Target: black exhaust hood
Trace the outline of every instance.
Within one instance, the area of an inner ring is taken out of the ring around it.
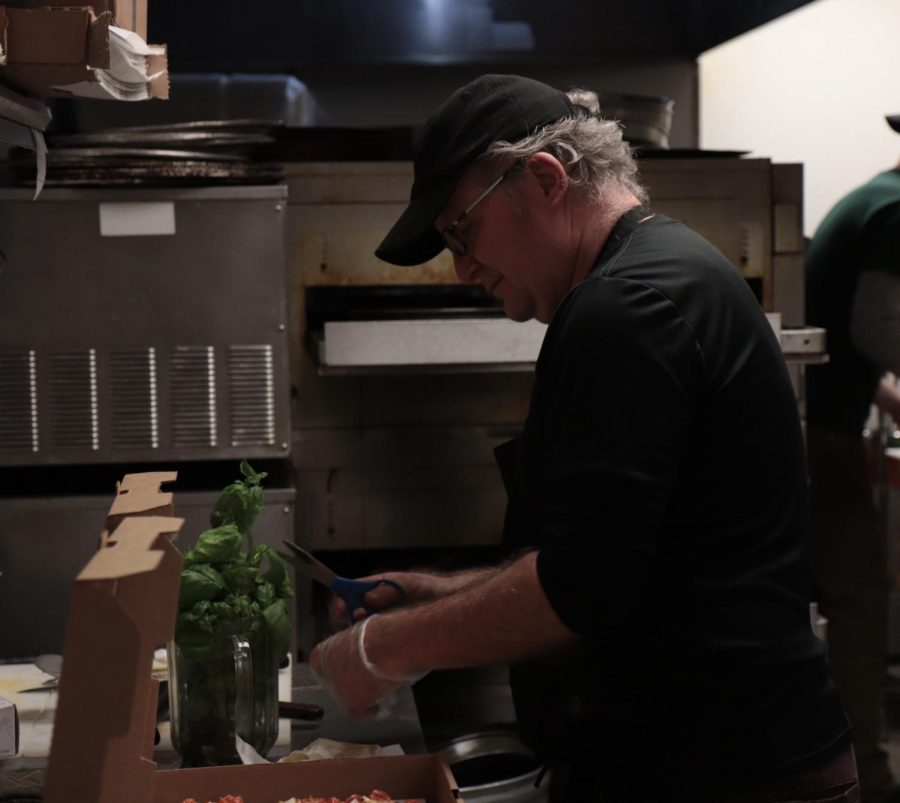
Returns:
[[[625,58],[694,57],[714,46],[805,5],[812,0],[626,0],[593,2],[572,0],[336,0],[230,0],[152,0],[148,41],[167,42],[171,72],[201,71],[298,72],[305,67],[334,64],[540,64],[574,62],[601,63]]]

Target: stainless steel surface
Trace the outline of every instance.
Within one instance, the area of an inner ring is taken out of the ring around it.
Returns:
[[[521,743],[514,733],[503,731],[490,731],[465,735],[452,740],[446,745],[440,748],[439,753],[450,766],[474,758],[489,755],[518,755],[528,757],[533,757],[532,752]]]
[[[331,588],[335,578],[336,574],[324,564],[292,541],[283,538],[282,543],[290,549],[293,554],[293,560],[288,561],[298,570],[327,588]]]
[[[110,159],[131,160],[129,159],[146,160],[158,159],[165,160],[209,160],[226,162],[233,161],[242,161],[242,157],[233,154],[210,151],[193,151],[143,147],[116,147],[111,145],[104,147],[55,148],[50,151],[53,157],[49,157],[52,162],[76,161],[84,164],[86,168],[97,165],[99,160]]]
[[[522,744],[514,733],[509,731],[489,731],[469,734],[457,738],[437,751],[451,769],[460,785],[460,792],[464,800],[485,803],[536,803],[549,800],[550,773],[543,773],[541,766],[531,751]],[[540,775],[543,781],[540,786],[535,786]]]
[[[284,225],[285,187],[192,190],[58,190],[45,192],[37,204],[19,190],[0,192],[0,466],[237,458],[283,457],[290,449],[290,427]],[[100,225],[105,204],[120,210],[133,203],[171,204],[175,233],[144,236],[102,236]]]
[[[0,659],[30,659],[42,653],[62,653],[67,622],[71,587],[75,578],[99,546],[98,537],[104,526],[110,502],[110,494],[71,496],[0,498],[0,608],[4,617],[4,625],[0,630]],[[283,538],[293,538],[295,493],[293,488],[271,488],[264,492],[265,507],[254,525],[254,539],[275,548],[280,546]],[[209,527],[209,516],[216,493],[175,490],[176,515],[185,519],[177,545],[182,552],[191,547],[200,533]],[[296,647],[296,627],[292,627],[292,653]],[[296,624],[297,612],[289,605],[292,623]]]

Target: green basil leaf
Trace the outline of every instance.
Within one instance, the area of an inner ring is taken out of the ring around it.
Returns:
[[[249,595],[255,591],[256,580],[258,575],[256,567],[237,564],[231,564],[222,568],[221,574],[228,591]]]
[[[257,582],[255,592],[256,599],[264,609],[278,600],[279,596],[271,582],[260,579]]]
[[[289,651],[291,627],[287,609],[282,599],[264,608],[263,614],[267,622],[274,651],[279,660]]]
[[[206,531],[199,536],[197,542],[189,553],[191,562],[223,563],[235,560],[240,554],[242,539],[240,531],[231,523]]]
[[[253,470],[249,463],[245,460],[242,460],[240,464],[240,470],[247,483],[253,485],[260,485],[263,479],[268,476],[268,472],[263,472],[259,473]]]
[[[248,619],[251,632],[263,626],[269,633],[279,659],[288,651],[290,638],[290,623],[284,599],[294,595],[289,575],[278,553],[266,545],[253,545],[250,528],[264,506],[264,493],[261,483],[268,473],[256,472],[245,459],[239,466],[243,479],[227,485],[216,498],[210,518],[213,527],[200,535],[195,546],[184,555],[178,618],[176,622],[176,640],[189,660],[205,660],[213,649],[216,630],[221,623]],[[248,546],[244,552],[244,538]],[[265,572],[262,565],[267,559]]]
[[[182,571],[179,601],[179,608],[184,609],[191,609],[198,601],[211,600],[220,595],[225,593],[226,585],[224,579],[215,568],[208,564],[195,564]]]
[[[271,583],[279,597],[284,598],[288,598],[293,596],[293,589],[283,560],[274,549],[265,545],[259,545],[260,552],[268,559],[268,569],[262,573],[262,578]]]

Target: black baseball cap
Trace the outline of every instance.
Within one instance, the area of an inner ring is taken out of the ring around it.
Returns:
[[[489,74],[482,76],[454,92],[426,122],[414,162],[414,181],[408,206],[375,251],[376,257],[396,265],[407,266],[420,264],[436,256],[445,246],[435,226],[435,220],[444,208],[465,170],[484,154],[490,145],[499,140],[515,142],[554,122],[576,114],[576,108],[563,92],[538,81],[521,76]]]
[[[896,132],[900,133],[900,114],[895,115],[887,115],[886,119],[891,128]]]

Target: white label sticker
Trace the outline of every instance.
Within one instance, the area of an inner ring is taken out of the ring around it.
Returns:
[[[174,202],[117,202],[117,203],[99,203],[100,233],[103,237],[172,235],[176,234]]]

